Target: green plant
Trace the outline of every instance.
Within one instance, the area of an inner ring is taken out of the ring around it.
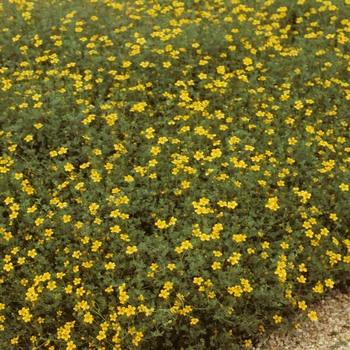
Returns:
[[[132,1],[88,0],[51,2],[10,0],[1,5],[0,48],[0,140],[2,151],[0,162],[0,340],[7,349],[196,349],[236,350],[249,347],[275,327],[288,330],[305,317],[318,320],[310,304],[348,277],[350,260],[349,213],[349,80],[349,1],[301,0],[287,7],[283,1],[184,1]]]

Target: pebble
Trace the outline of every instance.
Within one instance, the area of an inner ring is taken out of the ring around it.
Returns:
[[[260,343],[252,350],[344,350],[350,350],[350,289],[348,294],[344,294],[338,290],[334,290],[331,294],[316,304],[309,306],[308,310],[317,312],[318,317],[318,321],[307,320],[295,331],[288,334],[284,334],[277,331],[272,334],[266,339],[264,343]]]

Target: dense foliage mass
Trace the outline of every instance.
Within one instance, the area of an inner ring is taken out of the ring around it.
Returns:
[[[95,350],[138,349],[201,349],[230,350],[248,347],[275,327],[296,327],[302,318],[318,319],[310,304],[350,275],[349,149],[350,53],[350,0],[266,0],[131,0],[50,0],[7,0],[0,4],[0,341],[2,349],[88,349]]]

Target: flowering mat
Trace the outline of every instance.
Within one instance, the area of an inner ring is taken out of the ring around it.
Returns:
[[[296,0],[287,5],[283,0],[182,0],[151,0],[121,1],[107,0],[41,1],[12,0],[0,2],[0,145],[0,347],[6,349],[92,350],[141,349],[235,350],[252,347],[274,330],[286,332],[305,319],[317,321],[318,315],[311,305],[350,277],[349,151],[350,51],[350,0]]]

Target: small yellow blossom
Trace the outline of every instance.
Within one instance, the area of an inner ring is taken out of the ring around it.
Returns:
[[[174,264],[168,264],[167,267],[168,269],[172,271],[172,270],[176,268],[176,265]]]
[[[306,301],[300,301],[302,302],[298,302],[298,307],[303,310],[306,310],[307,306],[305,302]]]
[[[27,142],[29,142],[33,140],[33,136],[32,135],[28,135],[23,139]]]
[[[105,264],[105,269],[108,270],[113,270],[115,267],[115,263],[111,262]]]
[[[34,258],[37,254],[35,250],[36,249],[31,249],[33,250],[29,250],[27,255],[32,258]]]
[[[337,215],[335,214],[330,214],[329,218],[330,216],[330,220],[331,218],[333,221],[337,221],[338,219]]]
[[[306,282],[306,278],[302,275],[298,277],[297,278],[298,282],[301,283],[305,283]]]
[[[165,299],[167,299],[170,293],[166,290],[164,289],[159,293],[159,297],[161,297]]]
[[[276,197],[274,197],[269,199],[267,204],[264,206],[274,211],[276,211],[279,207],[278,203],[277,205],[278,198]]]
[[[64,166],[65,171],[68,171],[69,172],[73,170],[74,168],[74,166],[70,163],[66,163]]]
[[[87,323],[91,324],[92,323],[94,319],[91,313],[89,312],[87,312],[84,316],[84,322]]]
[[[213,270],[221,269],[221,263],[219,262],[214,262],[211,266]]]
[[[338,187],[343,191],[349,191],[349,186],[343,183]]]
[[[137,247],[135,246],[128,246],[126,252],[128,254],[132,254],[136,252],[137,252]]]
[[[312,311],[308,313],[308,317],[313,321],[317,321],[318,320],[317,313],[314,311]]]
[[[334,284],[334,282],[330,279],[326,279],[325,281],[325,285],[330,288],[333,288]]]
[[[274,315],[273,318],[275,322],[276,323],[280,323],[282,321],[282,317],[277,315]]]

